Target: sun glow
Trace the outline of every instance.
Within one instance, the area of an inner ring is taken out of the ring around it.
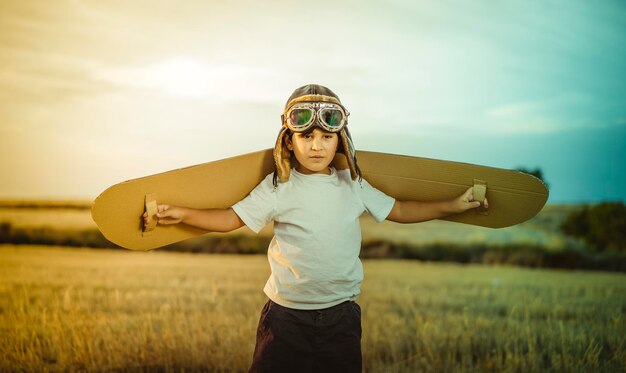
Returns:
[[[272,68],[253,66],[245,64],[232,64],[228,63],[214,64],[196,58],[185,56],[173,56],[144,65],[134,65],[102,70],[97,73],[97,78],[114,84],[124,89],[134,89],[147,90],[176,99],[204,99],[236,101],[246,100],[270,102],[282,101],[286,90],[280,86],[281,82],[293,79],[282,70]]]

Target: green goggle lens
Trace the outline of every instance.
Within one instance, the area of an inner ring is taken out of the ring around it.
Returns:
[[[320,111],[319,115],[322,122],[323,122],[330,127],[333,128],[341,126],[343,119],[343,114],[341,111],[334,109],[326,109]]]
[[[295,126],[303,126],[309,123],[313,116],[313,111],[309,109],[295,109],[291,111],[289,116],[290,122]]]

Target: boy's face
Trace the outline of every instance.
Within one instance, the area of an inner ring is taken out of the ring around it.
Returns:
[[[338,137],[337,133],[329,133],[316,128],[311,132],[306,134],[302,133],[294,133],[291,140],[287,136],[285,139],[288,149],[293,152],[299,164],[295,169],[302,174],[331,174],[328,167],[334,158],[338,145]]]

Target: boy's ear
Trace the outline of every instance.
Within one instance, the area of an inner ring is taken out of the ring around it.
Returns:
[[[293,145],[292,141],[289,136],[285,136],[284,139],[285,144],[288,149],[288,150],[293,151]]]

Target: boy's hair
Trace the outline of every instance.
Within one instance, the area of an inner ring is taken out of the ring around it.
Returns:
[[[282,126],[277,139],[274,151],[274,157],[276,169],[273,176],[274,186],[278,186],[278,181],[284,182],[288,180],[290,174],[292,153],[288,150],[284,141],[285,137],[291,138],[293,134],[284,121],[284,115],[281,116]],[[296,89],[289,98],[285,106],[285,112],[290,108],[292,102],[300,100],[333,102],[339,105],[343,108],[337,95],[332,91],[324,86],[313,84],[309,84]],[[357,164],[354,148],[350,134],[347,127],[347,118],[346,123],[342,129],[337,134],[339,138],[337,151],[342,152],[346,157],[351,174],[352,179],[362,179],[361,172]],[[318,126],[313,126],[304,133],[309,133]]]
[[[298,132],[302,135],[306,135],[310,134],[317,128],[321,130],[326,133],[332,134],[332,132],[325,131],[325,130],[314,126],[302,132]],[[294,133],[292,130],[288,129],[287,130],[284,137],[283,136],[283,141],[285,141],[285,138],[290,138],[288,139],[292,140]],[[344,152],[344,147],[342,142],[338,140],[338,143],[336,151],[339,152]],[[333,133],[335,134],[339,137],[339,133]]]

